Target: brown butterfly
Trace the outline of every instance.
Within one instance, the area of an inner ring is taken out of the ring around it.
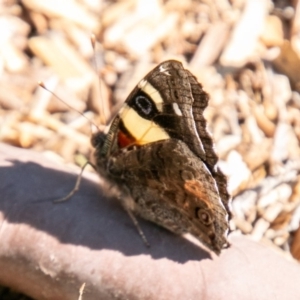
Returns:
[[[208,94],[204,92],[196,78],[177,61],[171,60],[160,64],[141,80],[128,97],[124,105],[112,122],[107,133],[98,133],[93,136],[92,143],[95,148],[95,163],[98,173],[119,189],[124,207],[142,217],[168,229],[178,234],[190,233],[218,255],[222,248],[228,247],[227,236],[230,215],[229,204],[230,198],[226,188],[226,178],[216,165],[218,158],[214,150],[212,139],[206,128],[206,121],[202,114],[208,103]]]

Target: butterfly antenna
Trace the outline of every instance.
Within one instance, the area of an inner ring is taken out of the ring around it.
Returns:
[[[107,123],[107,119],[105,111],[104,100],[102,88],[101,79],[101,75],[98,78],[99,80],[100,98],[102,99],[100,107],[100,121],[102,125],[106,125]],[[98,66],[96,56],[96,38],[94,34],[92,34],[91,37],[91,43],[93,50],[94,55],[93,56],[93,63],[95,70],[96,74],[98,74]],[[100,73],[101,74],[101,70]]]
[[[70,105],[65,101],[53,92],[47,88],[43,82],[41,81],[39,81],[38,84],[40,87],[47,91],[60,101],[64,103],[65,105],[71,109],[76,111],[76,112],[82,116],[87,120],[99,130],[100,130],[98,126],[91,120],[81,112],[75,108]]]

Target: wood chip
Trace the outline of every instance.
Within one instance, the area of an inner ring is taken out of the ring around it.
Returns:
[[[291,253],[295,259],[298,259],[296,260],[300,261],[300,228],[298,228],[295,233],[294,236],[293,241],[291,245]]]
[[[263,218],[270,223],[272,223],[280,213],[281,212],[283,208],[283,204],[279,202],[277,202],[272,205],[271,205],[265,210],[264,210],[263,214]]]
[[[229,29],[228,24],[222,22],[218,22],[211,25],[207,31],[199,46],[194,55],[190,63],[191,67],[196,69],[201,67],[210,65],[214,63],[214,62],[219,56],[229,35]]]
[[[29,46],[33,53],[49,66],[51,66],[64,82],[82,98],[86,98],[92,83],[96,78],[96,76],[90,65],[87,64],[74,50],[65,40],[64,40],[55,36],[50,38],[42,37],[37,37],[29,39]]]
[[[289,41],[285,41],[280,48],[280,53],[278,57],[273,61],[273,63],[276,69],[280,72],[284,74],[289,78],[292,85],[297,91],[300,91],[300,75],[299,71],[300,65],[300,61],[299,57],[295,51],[294,50],[290,42]]]
[[[42,1],[34,0],[24,0],[23,3],[26,7],[36,12],[42,13],[49,17],[49,18],[54,17],[58,17],[63,18],[69,20],[90,31],[96,33],[100,30],[100,20],[94,15],[87,10],[85,6],[81,5],[79,2],[72,0],[65,1],[55,0],[46,0]]]
[[[268,47],[280,46],[283,42],[284,33],[283,32],[283,26],[282,22],[280,18],[274,15],[270,15],[266,17],[264,27],[260,37],[263,43]]]
[[[262,238],[269,227],[270,225],[270,223],[263,219],[259,219],[255,224],[251,235],[254,240],[260,240]]]
[[[177,23],[179,19],[178,14],[174,13],[168,15],[155,17],[151,16],[148,20],[144,20],[144,22],[139,22],[138,28],[134,26],[130,31],[128,31],[125,38],[123,38],[123,44],[127,51],[132,53],[137,56],[141,56],[145,54],[149,50],[159,41],[163,40],[169,34],[172,29],[177,27]],[[139,41],[138,43],[135,41]],[[159,26],[156,25],[159,24]]]
[[[265,19],[267,15],[269,2],[266,0],[253,0],[251,1],[247,1],[244,11],[231,36],[229,42],[221,56],[220,61],[223,66],[227,66],[240,67],[244,65],[249,59],[255,55],[255,47],[264,27]]]
[[[263,209],[268,206],[272,205],[277,202],[287,202],[292,193],[291,185],[285,184],[284,183],[280,185],[275,187],[266,195],[261,197],[258,203],[259,208]]]

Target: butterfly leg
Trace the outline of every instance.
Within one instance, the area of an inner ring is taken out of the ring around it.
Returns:
[[[68,193],[65,197],[52,201],[55,203],[59,203],[64,202],[68,200],[78,191],[81,181],[83,172],[87,165],[88,165],[92,166],[96,171],[96,167],[89,161],[87,161],[82,168],[80,173],[77,178],[74,188],[71,190],[69,194]]]
[[[138,222],[136,218],[132,212],[132,211],[128,209],[125,205],[123,205],[125,209],[135,226],[138,232],[144,243],[147,247],[150,247],[150,245],[147,239]]]

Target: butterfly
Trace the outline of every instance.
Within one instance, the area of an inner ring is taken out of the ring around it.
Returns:
[[[107,132],[99,132],[92,136],[92,144],[95,148],[94,157],[97,172],[120,191],[123,206],[129,211],[155,223],[177,234],[189,233],[217,254],[229,245],[227,238],[231,214],[229,209],[230,197],[227,191],[227,182],[226,178],[217,166],[218,158],[214,150],[213,141],[207,129],[207,123],[203,115],[203,110],[207,107],[209,98],[208,94],[204,92],[201,85],[191,73],[183,67],[179,61],[170,60],[161,63],[140,81],[127,98],[123,106],[112,121]]]

